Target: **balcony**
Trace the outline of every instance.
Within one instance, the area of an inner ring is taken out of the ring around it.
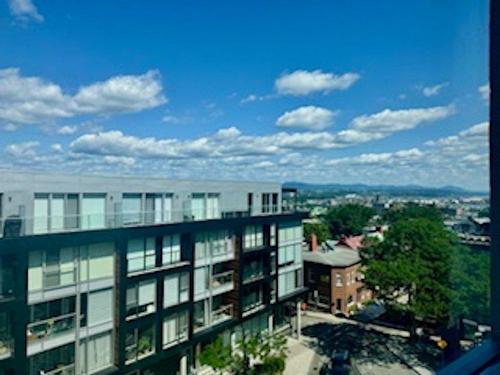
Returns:
[[[31,217],[13,215],[0,220],[0,237],[17,237],[27,235],[72,232],[79,231],[157,225],[175,223],[247,217],[264,216],[297,212],[294,207],[271,206],[267,212],[250,211],[243,207],[225,208],[216,212],[192,210],[174,210],[165,212],[160,216],[155,211],[121,212],[84,215],[45,216]]]
[[[207,282],[204,290],[197,292],[194,297],[195,301],[197,301],[221,294],[226,293],[234,289],[234,280],[233,282],[234,271],[231,270],[217,274],[214,274]]]
[[[246,266],[244,267],[243,276],[243,283],[248,283],[262,279],[265,275],[264,272],[264,268],[262,264],[256,267]]]
[[[224,322],[229,320],[233,318],[233,304],[228,304],[226,305],[222,305],[216,309],[212,311],[208,320],[204,317],[200,315],[200,316],[194,318],[194,332],[200,331],[207,328]]]
[[[67,335],[70,334],[74,336],[76,321],[76,313],[72,313],[61,316],[44,320],[39,322],[29,324],[27,328],[27,337],[28,345],[38,344],[49,339]]]

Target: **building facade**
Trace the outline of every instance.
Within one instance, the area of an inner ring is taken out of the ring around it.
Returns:
[[[312,307],[328,311],[334,314],[339,313],[346,315],[350,315],[354,310],[372,298],[372,292],[365,287],[363,280],[363,276],[360,270],[361,266],[361,259],[357,250],[349,248],[343,245],[335,245],[333,249],[308,251],[303,253],[304,263],[305,280],[308,291],[307,303]]]
[[[304,291],[301,250],[303,213],[281,210],[281,185],[270,183],[196,181],[180,181],[148,178],[81,176],[3,172],[0,184],[0,374],[58,375],[89,374],[185,374],[202,370],[196,358],[202,347],[221,335],[231,344],[246,332],[295,328],[300,332],[300,313],[294,321]]]

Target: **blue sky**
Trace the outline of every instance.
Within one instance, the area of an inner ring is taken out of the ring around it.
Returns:
[[[481,190],[488,189],[487,156],[488,109],[487,40],[487,1],[450,0],[446,1],[334,1],[212,2],[190,1],[174,2],[35,0],[1,0],[0,13],[0,168],[58,169],[84,173],[126,173],[182,177],[350,183],[422,184],[428,186],[456,185]]]

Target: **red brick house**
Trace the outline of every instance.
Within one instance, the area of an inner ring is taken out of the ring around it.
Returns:
[[[310,291],[308,295],[308,304],[323,309],[336,313],[341,313],[348,315],[353,308],[371,299],[372,295],[371,291],[365,288],[360,271],[361,261],[357,248],[352,248],[361,245],[361,239],[343,239],[335,244],[330,241],[320,249],[312,247],[311,251],[303,252],[305,278],[305,282]]]

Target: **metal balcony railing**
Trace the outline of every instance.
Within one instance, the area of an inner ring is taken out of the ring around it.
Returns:
[[[212,275],[211,281],[211,287],[214,289],[223,286],[228,285],[232,285],[233,283],[233,279],[234,271],[230,270],[222,273]]]

